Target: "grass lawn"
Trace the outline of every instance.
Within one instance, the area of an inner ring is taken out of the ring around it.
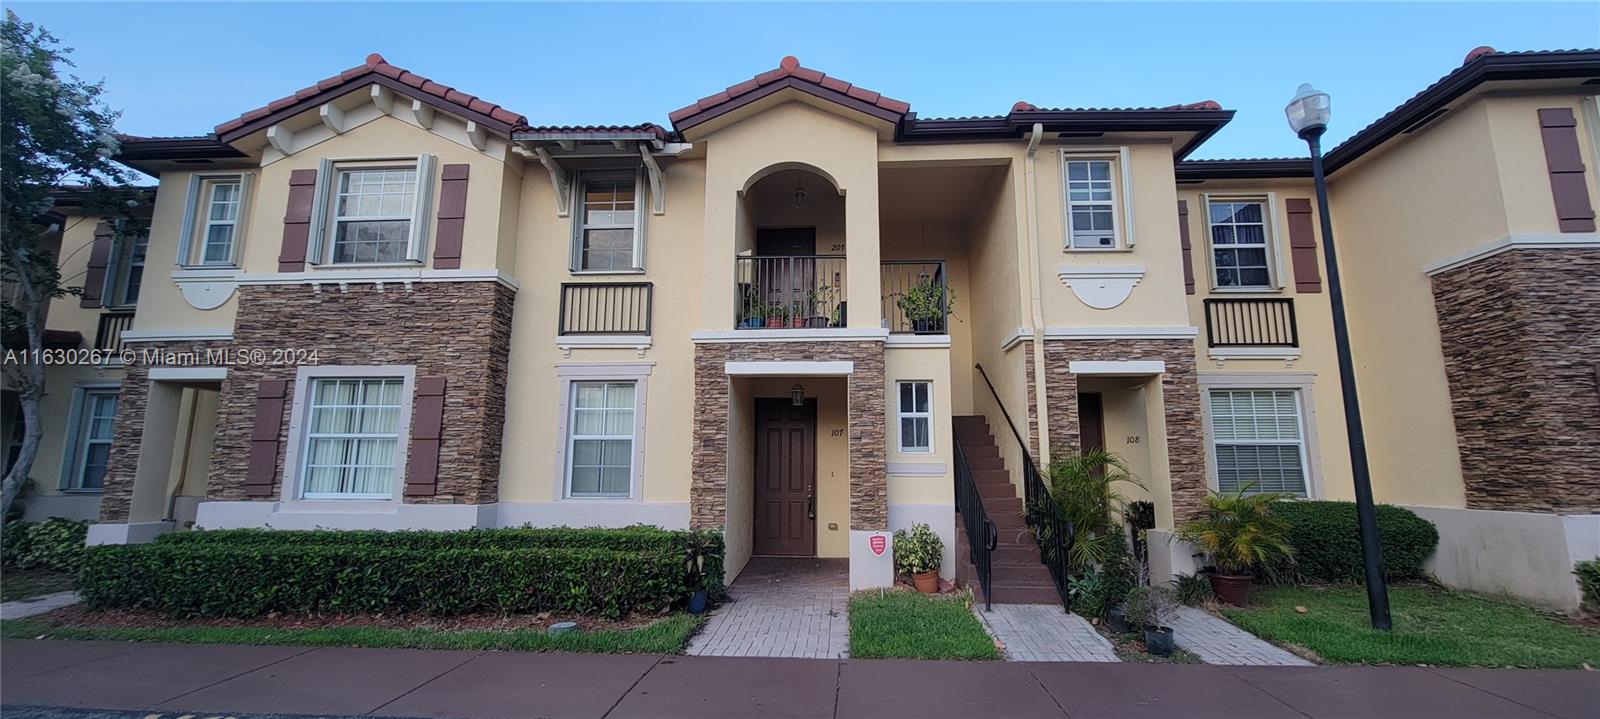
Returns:
[[[703,618],[679,612],[637,629],[602,630],[590,632],[578,630],[552,637],[539,630],[455,630],[366,627],[337,627],[306,629],[286,629],[266,627],[82,627],[53,625],[34,619],[0,621],[0,638],[31,638],[221,644],[316,646],[346,646],[431,649],[534,651],[554,651],[606,653],[671,654],[681,652]]]
[[[967,595],[946,596],[926,595],[913,591],[900,590],[887,592],[869,591],[858,593],[849,601],[849,648],[852,658],[995,660],[999,658],[993,642],[969,608]]]
[[[1312,651],[1327,663],[1341,663],[1560,668],[1600,667],[1600,634],[1571,626],[1519,605],[1425,586],[1390,586],[1390,598],[1393,629],[1389,634],[1370,629],[1365,591],[1361,586],[1346,587],[1257,588],[1250,608],[1222,607],[1221,612],[1241,628],[1278,643],[1296,645]],[[1297,605],[1308,609],[1304,614],[1296,612]]]
[[[47,569],[5,569],[0,584],[0,601],[10,601],[70,590],[75,587],[76,575]]]

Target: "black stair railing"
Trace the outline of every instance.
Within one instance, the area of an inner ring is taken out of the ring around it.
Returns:
[[[998,544],[998,534],[996,526],[989,518],[984,508],[978,488],[958,437],[955,442],[956,507],[962,519],[969,547],[969,558],[974,567],[985,598],[985,611],[992,610],[993,590],[991,585],[992,567],[992,552]]]
[[[1030,452],[1028,443],[1017,429],[992,382],[980,363],[974,366],[985,382],[1019,446],[1023,458],[1024,518],[1039,547],[1041,561],[1047,568],[1060,597],[1064,610],[1070,611],[1069,590],[1070,567],[1069,553],[1074,537],[1072,524],[1062,514]]]

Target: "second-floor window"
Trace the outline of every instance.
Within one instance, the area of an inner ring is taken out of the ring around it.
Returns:
[[[207,206],[201,245],[201,264],[232,264],[233,252],[241,203],[241,187],[238,181],[215,181],[207,189]]]
[[[1113,161],[1109,159],[1079,159],[1069,158],[1065,162],[1068,232],[1068,248],[1073,249],[1111,249],[1116,247],[1117,213]]]
[[[1210,200],[1209,205],[1209,220],[1213,279],[1215,288],[1267,289],[1272,287],[1268,248],[1269,240],[1266,203],[1258,200]]]
[[[184,234],[179,246],[178,263],[186,267],[229,267],[237,265],[239,252],[244,232],[244,211],[248,201],[250,175],[246,174],[195,175],[191,182],[183,229]]]
[[[332,263],[388,263],[406,261],[410,242],[417,187],[417,172],[415,168],[346,169],[338,173],[332,221]]]
[[[581,189],[578,198],[580,205],[574,217],[573,271],[620,272],[638,271],[643,268],[641,195],[639,179],[636,172],[588,172],[580,177]]]
[[[116,265],[115,284],[112,296],[116,306],[130,306],[137,303],[142,286],[142,277],[148,245],[148,236],[126,238],[118,248],[119,256]]]

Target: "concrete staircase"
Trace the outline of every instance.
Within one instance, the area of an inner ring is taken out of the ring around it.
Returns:
[[[953,420],[955,437],[965,455],[989,519],[997,526],[998,543],[991,555],[993,602],[1003,604],[1059,604],[1061,600],[1047,569],[1040,561],[1039,549],[1023,518],[1023,501],[1019,494],[1019,485],[1013,483],[986,419],[982,416],[955,416]],[[969,541],[962,521],[957,520],[957,580],[981,596],[983,592],[970,559]]]

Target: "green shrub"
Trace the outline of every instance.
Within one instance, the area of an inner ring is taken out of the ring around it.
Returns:
[[[5,566],[18,569],[33,569],[40,568],[69,573],[78,571],[85,553],[85,542],[88,523],[56,517],[33,523],[13,522],[5,527],[3,542],[3,561]]]
[[[1577,576],[1584,602],[1592,609],[1600,610],[1600,559],[1592,559],[1576,562],[1573,573]]]
[[[896,530],[893,536],[893,553],[895,569],[898,574],[907,575],[921,574],[932,571],[938,571],[942,562],[943,544],[941,539],[926,523],[920,523],[913,526],[909,532],[904,529]]]
[[[1360,539],[1354,502],[1326,501],[1287,501],[1274,504],[1274,513],[1290,525],[1289,542],[1295,551],[1293,566],[1286,569],[1290,576],[1300,579],[1336,583],[1362,582],[1364,575]],[[1438,533],[1433,524],[1407,509],[1388,505],[1378,505],[1376,514],[1386,576],[1393,579],[1415,579],[1427,576],[1422,566],[1438,545]]]
[[[659,611],[686,600],[694,590],[683,568],[690,537],[704,537],[706,582],[714,598],[722,594],[723,544],[719,533],[673,532],[651,528],[577,529],[481,529],[456,532],[362,532],[238,530],[173,534],[149,544],[91,548],[78,585],[88,607],[152,610],[175,616],[257,617],[273,612],[293,614],[425,612],[436,615],[479,613],[573,612],[617,618],[632,611]]]

